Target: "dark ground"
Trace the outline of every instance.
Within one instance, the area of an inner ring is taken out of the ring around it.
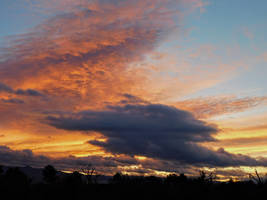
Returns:
[[[134,177],[123,175],[118,173],[111,178],[107,184],[99,184],[96,177],[91,173],[86,176],[76,172],[69,174],[62,175],[51,166],[42,169],[42,181],[38,182],[34,182],[23,172],[18,168],[9,168],[6,170],[0,169],[0,199],[30,199],[34,200],[63,199],[71,199],[75,200],[84,199],[167,199],[216,199],[220,200],[231,199],[266,199],[267,193],[267,182],[262,179],[253,179],[246,181],[235,182],[231,181],[225,182],[216,182],[214,174],[207,174],[202,172],[199,177],[193,178],[189,178],[182,174],[178,175],[170,175],[164,178],[160,178],[152,176],[146,177]]]

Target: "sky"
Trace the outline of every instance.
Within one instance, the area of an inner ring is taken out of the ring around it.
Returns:
[[[221,177],[244,178],[255,169],[262,173],[266,173],[267,159],[267,83],[266,79],[267,69],[266,12],[267,2],[262,0],[117,0],[1,0],[0,9],[0,164],[7,165],[42,167],[51,163],[58,169],[67,171],[76,170],[89,164],[93,165],[100,173],[110,175],[118,171],[135,175],[164,175],[175,172],[196,175],[200,169],[215,171]]]

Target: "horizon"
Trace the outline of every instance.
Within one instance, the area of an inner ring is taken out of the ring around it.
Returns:
[[[222,183],[237,182],[235,183],[242,182],[248,182],[252,183],[256,185],[259,184],[256,177],[259,175],[258,179],[259,177],[265,184],[267,179],[266,173],[264,176],[260,175],[256,169],[253,173],[246,174],[247,176],[240,179],[236,179],[232,177],[223,177],[217,176],[216,171],[208,171],[200,170],[198,173],[200,174],[189,175],[182,173],[171,173],[163,175],[145,174],[139,174],[133,175],[119,172],[115,172],[112,174],[104,175],[106,174],[99,174],[95,168],[86,168],[82,169],[78,169],[71,171],[66,171],[58,170],[54,168],[56,172],[56,176],[60,179],[62,175],[72,175],[78,173],[85,178],[87,176],[96,177],[97,179],[95,184],[107,184],[118,174],[123,177],[130,178],[142,178],[155,177],[163,180],[173,176],[177,177],[182,176],[186,177],[186,179],[191,180],[196,180],[201,178],[203,172],[208,180],[211,175],[212,178],[211,183]],[[17,168],[29,178],[30,178],[32,183],[44,182],[44,176],[43,172],[46,167],[49,166],[55,167],[51,165],[47,165],[42,168],[35,168],[28,165],[26,166],[4,166],[2,165],[0,166],[3,170],[2,175],[4,175],[8,169],[13,169]],[[38,170],[38,173],[35,172],[33,177],[32,170]],[[89,175],[91,170],[93,170],[92,175]],[[88,172],[83,171],[81,170],[88,170]]]
[[[234,0],[81,0],[77,1],[65,0],[2,0],[0,10],[1,27],[0,32],[0,165],[13,166],[31,166],[35,168],[42,168],[49,164],[62,171],[74,171],[90,164],[101,174],[112,174],[119,172],[131,175],[148,175],[165,176],[173,173],[197,176],[199,171],[215,172],[222,179],[242,179],[256,170],[262,175],[267,174],[267,44],[266,38],[267,32],[267,1]]]

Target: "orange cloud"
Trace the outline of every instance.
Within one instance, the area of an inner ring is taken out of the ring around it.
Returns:
[[[47,142],[47,137],[64,133],[41,122],[47,111],[77,111],[90,108],[98,109],[106,106],[106,102],[118,102],[125,99],[122,94],[142,94],[144,82],[147,77],[137,68],[132,68],[130,64],[142,61],[147,53],[151,52],[175,25],[173,21],[174,17],[181,19],[183,13],[182,9],[192,7],[201,0],[186,1],[160,0],[155,1],[147,0],[106,1],[102,0],[92,1],[50,0],[46,1],[28,1],[34,3],[32,8],[45,13],[49,16],[43,23],[37,26],[27,33],[8,38],[7,45],[0,49],[0,75],[1,83],[9,87],[11,92],[4,92],[0,94],[1,132],[15,137],[8,137],[14,141],[8,140],[6,144],[19,149],[26,148],[33,148],[34,144],[40,147]],[[26,91],[38,91],[43,97],[23,95]],[[62,143],[64,138],[56,137],[55,141]],[[39,135],[35,140],[30,140],[31,135]],[[29,147],[30,142],[33,146]],[[74,142],[78,140],[76,137]]]
[[[119,4],[114,1],[96,1],[90,2],[86,1],[82,1],[78,4],[72,1],[58,1],[53,7],[54,9],[67,8],[68,12],[60,13],[61,10],[54,16],[37,27],[30,33],[18,36],[10,41],[11,45],[7,48],[0,64],[1,70],[0,75],[2,82],[15,88],[19,87],[23,89],[29,88],[37,89],[63,103],[68,99],[66,103],[70,106],[79,107],[83,105],[88,106],[93,105],[95,107],[105,101],[118,98],[117,92],[124,93],[133,91],[139,85],[143,78],[127,67],[130,63],[142,60],[144,55],[152,50],[167,30],[173,26],[172,17],[177,13],[173,13],[168,6],[169,1],[124,1]],[[47,8],[55,1],[48,1]]]

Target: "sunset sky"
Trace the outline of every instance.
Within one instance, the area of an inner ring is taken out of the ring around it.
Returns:
[[[101,173],[109,175],[118,171],[136,175],[164,175],[174,172],[195,175],[199,169],[214,170],[221,177],[242,178],[255,169],[263,173],[267,173],[267,123],[267,11],[267,1],[262,0],[75,0],[0,0],[0,165],[43,167],[48,164],[53,164],[56,168],[67,171],[76,170],[90,163]]]

